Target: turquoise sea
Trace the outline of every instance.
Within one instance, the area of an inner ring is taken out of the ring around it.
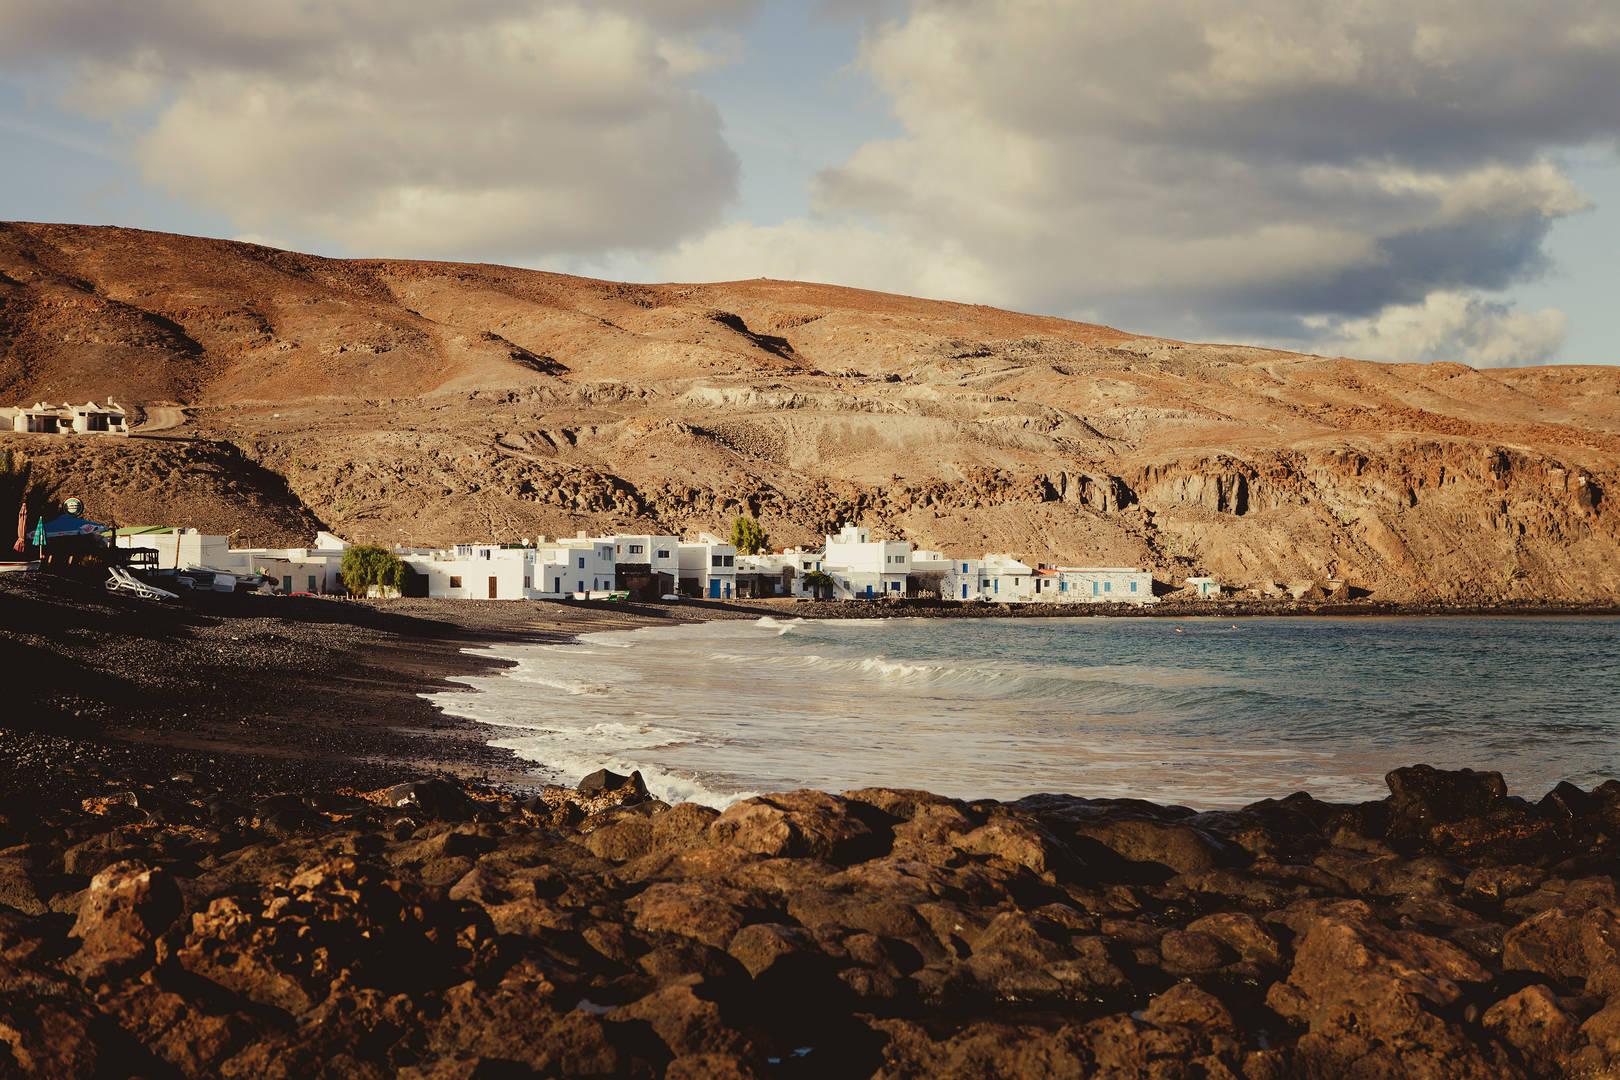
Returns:
[[[595,768],[640,769],[657,795],[721,805],[751,793],[796,788],[917,787],[955,796],[1010,798],[1047,790],[1087,796],[1133,796],[1203,807],[1231,806],[1304,789],[1321,798],[1352,800],[1382,796],[1385,771],[1416,762],[1501,770],[1516,793],[1537,797],[1562,778],[1587,786],[1620,774],[1620,619],[1602,618],[1085,618],[718,622],[589,635],[575,645],[502,645],[488,651],[516,662],[509,670],[463,680],[476,691],[436,695],[443,709],[491,724],[493,742],[518,750],[544,778],[572,782]]]

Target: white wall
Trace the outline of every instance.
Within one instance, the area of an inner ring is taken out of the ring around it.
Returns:
[[[697,541],[680,543],[679,548],[679,567],[678,580],[697,580],[701,597],[709,599],[732,599],[735,595],[735,580],[737,556],[735,547],[706,533]]]
[[[826,536],[822,560],[823,568],[835,581],[835,597],[842,599],[905,595],[907,577],[911,570],[911,544],[905,541],[872,540],[869,530],[847,524],[836,536]]]
[[[1103,602],[1146,604],[1156,602],[1152,590],[1152,577],[1149,572],[1132,568],[1066,568],[1060,568],[1059,573],[1065,586],[1065,595],[1069,602]]]

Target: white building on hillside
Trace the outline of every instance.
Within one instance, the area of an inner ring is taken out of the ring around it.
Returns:
[[[731,600],[736,594],[737,553],[734,546],[705,531],[696,541],[684,541],[679,544],[679,590],[682,594],[710,599]]]
[[[1222,594],[1221,586],[1217,579],[1210,577],[1188,577],[1184,583],[1184,590],[1194,598],[1199,599],[1219,599]]]
[[[7,429],[17,433],[62,434],[105,434],[128,435],[129,431],[126,409],[109,398],[105,404],[90,402],[80,405],[68,403],[57,405],[40,402],[34,405],[0,409],[0,422],[4,422]]]
[[[847,523],[836,536],[826,536],[822,557],[823,569],[834,580],[836,599],[855,598],[870,599],[882,596],[902,597],[906,595],[908,575],[911,571],[912,546],[908,541],[873,540],[869,529]]]

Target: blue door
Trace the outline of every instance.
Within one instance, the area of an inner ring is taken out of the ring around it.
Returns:
[[[966,583],[961,586],[962,599],[967,599],[968,597],[969,586]]]
[[[721,596],[720,590],[721,584],[718,579],[712,579],[709,583],[709,597],[717,599]]]
[[[873,596],[873,586],[869,583],[865,589],[865,594],[866,598],[871,599]]]

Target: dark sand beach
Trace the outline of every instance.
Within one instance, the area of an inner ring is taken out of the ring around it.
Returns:
[[[1620,1054],[1620,898],[1616,894],[1620,785],[1511,793],[1494,773],[1397,769],[1385,800],[1339,806],[1301,794],[1222,812],[1061,795],[966,803],[914,791],[798,792],[744,800],[726,811],[661,804],[621,777],[573,788],[541,787],[472,724],[442,715],[418,696],[483,665],[466,647],[695,618],[756,618],[771,606],[616,606],[352,601],[220,596],[161,607],[41,578],[0,582],[0,659],[8,678],[0,731],[0,1074],[50,1076],[851,1076],[1462,1077],[1614,1075]]]

